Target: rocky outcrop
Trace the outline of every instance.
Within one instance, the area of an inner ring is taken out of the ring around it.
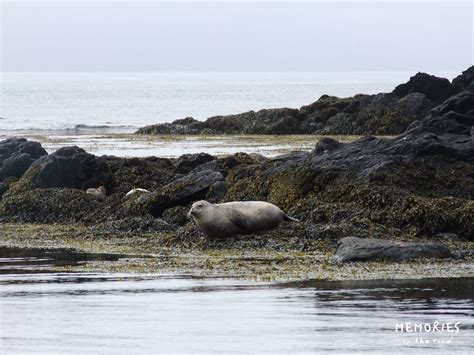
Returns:
[[[361,135],[373,134],[382,135],[395,135],[404,132],[413,122],[421,119],[428,115],[431,109],[449,97],[467,88],[472,80],[474,66],[456,78],[451,83],[446,79],[422,73],[415,74],[407,83],[399,85],[390,93],[382,93],[374,95],[357,95],[347,98],[341,98],[325,95],[315,102],[297,109],[285,108],[253,111],[232,115],[211,117],[204,121],[199,121],[189,117],[172,122],[148,126],[139,129],[136,134],[273,134],[277,135],[288,134],[316,134]]]
[[[215,159],[216,158],[206,153],[200,153],[196,154],[189,154],[183,155],[177,159],[175,166],[176,166],[175,172],[182,174],[188,173],[197,167],[202,165]]]
[[[108,184],[110,176],[107,166],[102,159],[86,152],[81,148],[75,146],[62,148],[52,154],[43,157],[35,161],[28,171],[28,177],[35,188],[43,188],[63,187],[81,189],[86,189],[90,187],[95,187]]]
[[[471,66],[471,67],[464,71],[460,75],[453,79],[452,83],[455,88],[459,91],[465,90],[467,88],[474,82],[474,66]]]
[[[23,138],[12,138],[0,142],[0,182],[9,177],[20,178],[35,160],[42,156],[47,155],[47,153],[40,143],[29,141]]]
[[[397,86],[392,93],[399,97],[404,97],[409,94],[414,93],[420,93],[425,95],[430,100],[435,103],[440,103],[457,92],[457,88],[446,79],[419,72],[406,83]]]
[[[203,154],[183,156],[177,159],[96,157],[78,148],[67,148],[36,160],[18,181],[10,181],[0,203],[0,217],[6,221],[61,223],[74,222],[95,225],[99,223],[120,230],[134,231],[145,230],[167,230],[161,219],[167,222],[178,238],[195,240],[199,233],[186,218],[185,214],[190,205],[200,199],[222,202],[236,200],[264,200],[275,204],[303,223],[270,233],[281,241],[288,237],[304,250],[314,248],[315,240],[324,239],[334,241],[346,237],[370,238],[376,235],[388,240],[415,239],[438,239],[447,234],[451,239],[474,239],[474,146],[473,131],[474,87],[470,85],[432,109],[429,115],[412,123],[405,132],[391,139],[368,136],[351,143],[342,143],[330,138],[319,140],[311,152],[296,152],[270,159],[241,153],[218,158]],[[321,112],[328,108],[323,102],[331,102],[340,110],[356,112],[358,106],[351,106],[351,101],[343,102],[327,97],[312,108],[306,108],[307,112]],[[85,188],[101,186],[106,188],[107,196],[100,199],[85,193]],[[136,187],[147,189],[150,193],[124,198],[127,192]],[[388,94],[380,97],[380,110],[387,105],[384,100],[395,95]],[[368,96],[361,96],[356,100],[366,100]],[[159,224],[150,222],[159,217]]]
[[[335,253],[336,259],[341,262],[362,261],[384,260],[389,261],[395,261],[410,260],[420,258],[446,258],[451,257],[450,251],[444,245],[429,243],[416,243],[396,242],[382,239],[368,238],[347,237],[340,240]]]

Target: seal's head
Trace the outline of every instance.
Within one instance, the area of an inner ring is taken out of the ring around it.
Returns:
[[[202,200],[194,203],[189,211],[187,215],[189,218],[193,217],[194,218],[198,218],[204,214],[205,210],[211,206],[212,204],[204,200]]]

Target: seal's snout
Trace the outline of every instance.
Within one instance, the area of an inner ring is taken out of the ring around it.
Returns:
[[[187,218],[190,219],[192,218],[192,207],[188,212],[187,214]]]

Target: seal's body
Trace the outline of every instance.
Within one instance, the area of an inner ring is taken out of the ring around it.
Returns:
[[[251,234],[276,228],[283,221],[298,221],[288,216],[278,207],[270,203],[259,201],[250,201],[232,202],[217,204],[213,204],[206,201],[199,201],[193,204],[187,216],[192,217],[200,229],[208,236],[212,238],[220,238],[232,235],[241,234]]]

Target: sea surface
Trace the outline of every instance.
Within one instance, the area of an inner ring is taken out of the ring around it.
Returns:
[[[66,145],[78,145],[97,155],[106,154],[120,156],[173,156],[204,151],[216,155],[233,153],[238,151],[255,152],[270,156],[296,149],[310,150],[318,139],[300,144],[289,137],[280,137],[273,147],[263,140],[256,141],[250,137],[235,138],[211,137],[192,138],[134,137],[130,134],[145,125],[167,122],[190,116],[202,120],[214,115],[224,115],[268,108],[283,107],[297,108],[315,101],[324,94],[346,97],[359,93],[369,94],[392,91],[395,86],[408,80],[414,72],[370,72],[314,73],[261,73],[0,73],[0,139],[18,136],[40,141],[49,152]],[[435,73],[451,79],[459,73]]]
[[[115,260],[109,255],[90,255],[63,250],[25,250],[0,248],[0,354],[143,354],[238,353],[297,354],[301,353],[360,354],[471,354],[474,347],[474,278],[446,279],[357,281],[335,282],[311,281],[284,283],[267,283],[227,279],[194,278],[190,275],[172,275],[125,273],[116,273],[50,272],[53,265],[72,266],[98,259]],[[430,327],[430,331],[414,332],[405,329],[414,330],[414,324]],[[433,331],[435,322],[442,331]],[[404,331],[400,331],[402,322]]]

